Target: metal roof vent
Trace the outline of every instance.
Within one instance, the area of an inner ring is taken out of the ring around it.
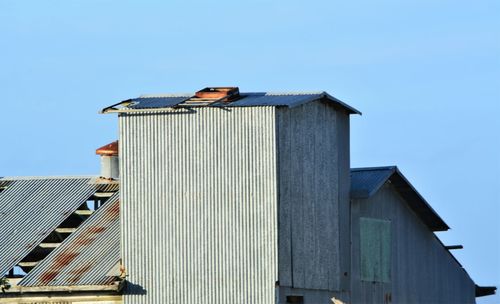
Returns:
[[[118,141],[116,141],[111,143],[97,149],[96,154],[101,156],[101,177],[108,179],[119,179],[119,168],[118,145]]]

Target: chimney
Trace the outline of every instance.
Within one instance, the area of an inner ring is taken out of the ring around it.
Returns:
[[[101,156],[101,177],[109,179],[119,179],[119,171],[118,148],[118,141],[116,141],[111,143],[97,149],[96,154]]]

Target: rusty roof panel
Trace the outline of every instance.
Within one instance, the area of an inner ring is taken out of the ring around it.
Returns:
[[[54,230],[94,193],[96,187],[91,178],[73,177],[69,178],[19,178],[13,179],[5,178],[1,180],[10,182],[6,188],[0,192],[0,239],[1,248],[0,253],[0,277],[4,275],[24,258]]]
[[[113,283],[117,278],[107,275],[120,260],[120,229],[119,216],[120,210],[119,193],[116,193],[109,199],[56,249],[37,265],[18,285],[25,286],[59,286],[82,285],[108,285]]]

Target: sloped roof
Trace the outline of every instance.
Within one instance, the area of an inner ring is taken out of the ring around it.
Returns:
[[[351,169],[351,198],[356,199],[367,199],[376,193],[386,182],[390,181],[391,183],[399,193],[403,197],[410,207],[432,231],[445,231],[449,229],[448,225],[441,218],[395,166],[387,167],[363,168]]]
[[[33,177],[31,178],[1,178],[0,183],[6,188],[0,192],[0,240],[1,247],[0,254],[0,278],[16,265],[47,237],[57,227],[91,196],[98,190],[94,177],[49,177],[39,178]]]
[[[0,232],[0,243],[3,247],[0,251],[0,277],[2,277],[29,254],[53,231],[94,194],[98,191],[117,191],[117,183],[102,183],[98,177],[80,176],[65,176],[61,177],[5,177],[0,179]]]
[[[279,106],[294,107],[314,101],[319,100],[323,100],[339,106],[345,109],[351,114],[361,114],[361,112],[339,100],[325,92],[297,93],[287,93],[255,92],[253,93],[240,93],[240,98],[231,102],[219,102],[210,104],[209,107],[245,107],[268,106]],[[133,99],[129,99],[106,108],[101,111],[101,113],[106,113],[128,111],[152,109],[172,108],[191,98],[195,94],[167,94],[165,95],[144,95]]]
[[[60,286],[83,285],[111,285],[116,279],[113,275],[108,275],[112,268],[120,262],[120,211],[119,192],[112,196],[73,233],[57,248],[53,251],[34,268],[28,274],[18,285],[25,286]]]

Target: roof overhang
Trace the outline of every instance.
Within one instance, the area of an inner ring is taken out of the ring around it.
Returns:
[[[390,167],[365,168],[353,169],[351,170],[351,174],[355,174],[357,172],[382,170],[379,178],[367,188],[359,188],[351,190],[351,198],[356,199],[366,199],[377,193],[382,186],[388,182],[392,184],[401,197],[406,201],[408,205],[432,231],[445,231],[451,229],[444,221],[403,175],[395,165]]]

